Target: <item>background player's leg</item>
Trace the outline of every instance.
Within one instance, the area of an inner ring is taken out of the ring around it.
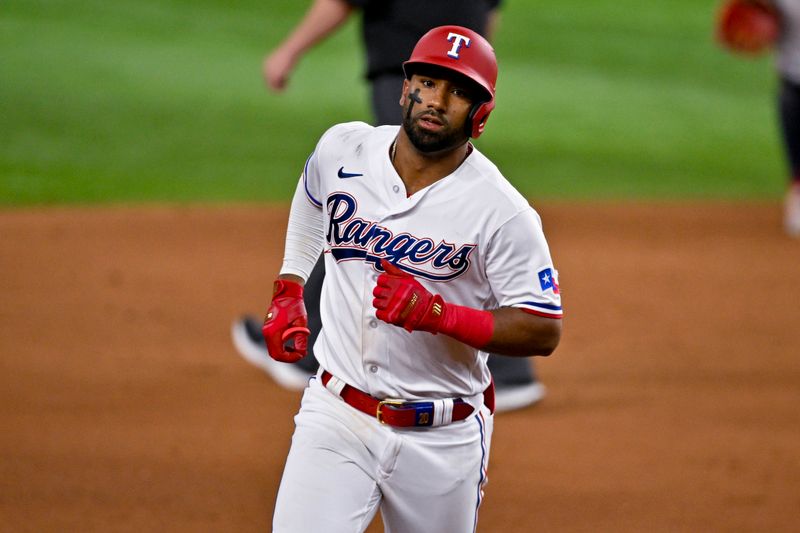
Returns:
[[[522,408],[535,404],[545,396],[546,390],[544,386],[538,379],[534,370],[533,362],[530,358],[505,356],[501,355],[490,354],[488,360],[488,366],[495,382],[495,412],[499,413]]]
[[[324,255],[321,255],[314,267],[304,287],[304,302],[307,313],[308,327],[310,331],[308,342],[308,355],[296,363],[294,363],[297,367],[309,374],[315,374],[319,365],[313,353],[313,346],[322,328],[320,306],[321,293],[325,275],[324,259]]]
[[[793,83],[783,78],[781,82],[779,101],[779,112],[781,128],[785,150],[790,170],[791,180],[786,194],[784,220],[786,232],[791,236],[800,237],[800,84]]]
[[[393,73],[391,74],[383,74],[370,81],[372,109],[374,117],[374,123],[376,126],[385,125],[398,125],[402,123],[401,111],[401,107],[399,103],[404,76],[400,73]]]

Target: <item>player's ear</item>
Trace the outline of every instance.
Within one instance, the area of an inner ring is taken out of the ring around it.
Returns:
[[[401,96],[399,101],[400,107],[405,106],[406,102],[406,95],[408,94],[409,90],[410,84],[408,79],[404,79],[402,88],[401,92]]]

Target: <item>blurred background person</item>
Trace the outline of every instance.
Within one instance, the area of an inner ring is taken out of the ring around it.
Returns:
[[[784,202],[784,225],[786,233],[793,237],[800,237],[800,0],[727,0],[722,3],[716,25],[717,37],[723,46],[733,53],[753,56],[764,52],[774,47],[776,54],[775,62],[779,79],[777,109],[783,144],[789,169],[789,182]]]
[[[778,110],[785,149],[790,171],[790,183],[786,194],[784,219],[786,232],[793,237],[800,237],[800,0],[774,0],[774,4],[780,16],[780,31],[776,48],[776,65],[780,80],[778,103]]]
[[[264,81],[270,90],[280,92],[287,88],[292,72],[305,54],[315,45],[331,35],[357,11],[361,12],[361,35],[366,57],[366,77],[369,87],[374,125],[399,124],[401,120],[400,93],[404,77],[401,63],[408,57],[419,38],[433,27],[444,25],[458,25],[470,28],[491,40],[498,21],[499,0],[314,0],[300,22],[290,33],[263,61]],[[318,367],[313,351],[313,344],[321,328],[319,301],[324,275],[323,261],[319,259],[305,286],[304,296],[310,331],[308,356],[294,364],[280,363],[268,356],[261,328],[263,321],[253,316],[245,315],[232,324],[232,337],[236,349],[247,361],[264,370],[279,384],[291,390],[303,390]],[[488,363],[496,386],[496,413],[531,406],[544,397],[546,389],[536,377],[531,360],[491,354]]]
[[[395,0],[313,0],[303,19],[279,45],[265,59],[263,65],[264,80],[268,88],[278,92],[284,90],[295,67],[310,48],[332,34],[349,19],[355,11],[361,11],[361,33],[366,59],[366,77],[370,90],[374,125],[398,124],[400,120],[400,89],[403,79],[402,63],[409,55],[418,39],[431,28],[446,23],[459,25],[473,29],[490,40],[497,22],[500,0],[412,0],[403,2]]]

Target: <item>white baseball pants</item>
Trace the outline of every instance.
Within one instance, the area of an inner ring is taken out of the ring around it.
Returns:
[[[393,428],[351,407],[324,387],[318,379],[312,379],[304,394],[278,494],[273,521],[273,533],[362,533],[368,526],[380,508],[386,533],[467,533],[476,531],[478,511],[483,496],[494,417],[484,405],[479,412],[462,421],[434,428]]]

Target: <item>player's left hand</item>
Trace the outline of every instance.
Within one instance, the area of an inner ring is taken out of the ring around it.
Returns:
[[[434,295],[426,289],[411,275],[403,271],[393,264],[383,259],[380,264],[385,271],[377,278],[377,284],[373,291],[373,305],[377,310],[376,317],[388,323],[402,327],[409,331],[420,330],[437,334],[440,330],[440,326],[444,317],[445,305],[440,295]]]
[[[262,329],[269,354],[274,359],[278,361],[292,363],[300,360],[307,355],[307,341],[310,331],[307,326],[307,315],[303,299],[303,288],[301,284],[285,279],[279,279],[274,282],[273,298],[265,319]]]

